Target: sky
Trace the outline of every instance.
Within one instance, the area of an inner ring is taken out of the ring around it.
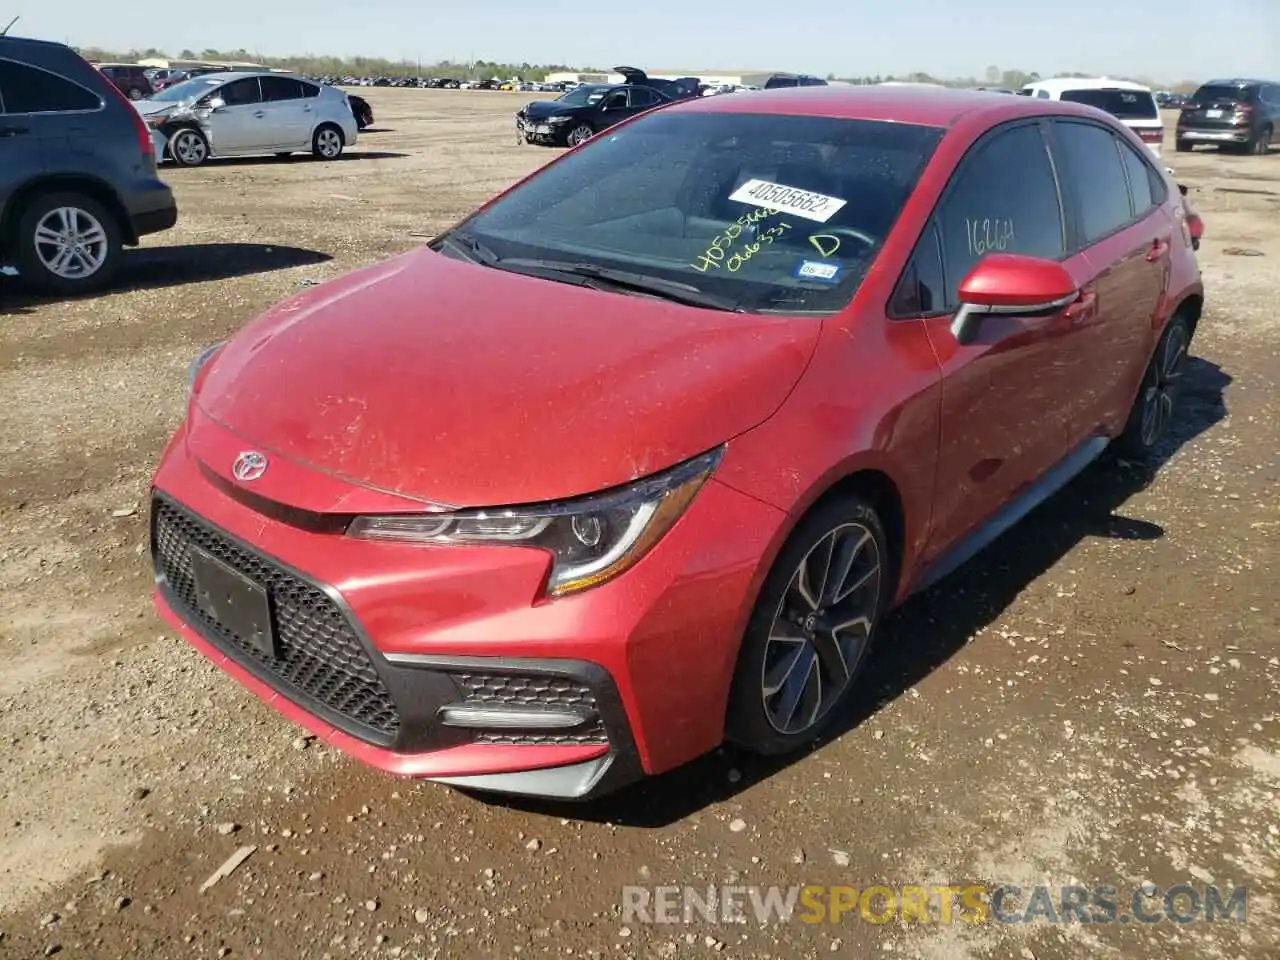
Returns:
[[[1050,74],[1066,71],[1149,77],[1164,82],[1250,75],[1280,79],[1280,0],[972,0],[965,4],[935,0],[693,0],[620,3],[559,0],[219,0],[214,4],[160,3],[133,17],[137,5],[88,0],[0,0],[0,20],[22,15],[12,33],[116,50],[159,48],[175,55],[182,49],[243,49],[265,55],[314,54],[382,56],[392,59],[556,63],[607,68],[622,63],[652,70],[778,70],[847,76],[925,72],[941,77],[982,76],[989,66]]]

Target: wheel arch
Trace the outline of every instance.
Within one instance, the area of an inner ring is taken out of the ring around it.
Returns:
[[[323,120],[316,124],[313,130],[311,141],[314,145],[318,133],[326,128],[331,128],[337,132],[341,140],[344,147],[347,146],[347,139],[346,134],[340,123],[333,120]]]
[[[11,193],[0,216],[0,246],[8,254],[13,254],[14,234],[23,212],[31,202],[40,196],[56,192],[79,193],[88,196],[100,203],[114,216],[123,242],[127,245],[137,245],[138,239],[127,211],[117,192],[107,183],[89,175],[52,173],[30,180]]]
[[[1170,313],[1170,317],[1180,317],[1187,322],[1190,334],[1193,338],[1204,307],[1204,298],[1202,293],[1191,293],[1182,299]]]

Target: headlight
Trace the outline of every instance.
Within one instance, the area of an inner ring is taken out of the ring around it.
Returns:
[[[560,115],[548,118],[545,122],[552,124],[558,124],[568,122],[573,118],[568,115]]]
[[[226,342],[220,341],[205,348],[192,359],[188,365],[186,377],[186,390],[188,398],[191,396],[195,382],[201,369]]]
[[[355,518],[346,534],[363,539],[431,544],[482,544],[532,547],[549,551],[554,560],[546,592],[555,598],[606,583],[634,565],[677,521],[721,459],[722,447],[662,472],[610,492],[563,502],[493,510],[469,510],[444,514],[367,516]]]

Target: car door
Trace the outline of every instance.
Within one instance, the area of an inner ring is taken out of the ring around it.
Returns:
[[[270,135],[265,124],[266,114],[261,99],[259,80],[255,75],[234,80],[224,84],[210,95],[224,102],[211,112],[207,121],[214,152],[225,155],[248,153],[259,151],[267,152],[273,144],[269,144]]]
[[[1054,119],[1053,150],[1061,175],[1064,197],[1074,210],[1075,234],[1072,245],[1082,249],[1093,274],[1094,310],[1081,319],[1078,334],[1083,362],[1079,365],[1079,389],[1070,392],[1071,406],[1063,420],[1070,432],[1069,442],[1078,443],[1099,432],[1112,435],[1124,422],[1151,348],[1171,262],[1170,251],[1176,223],[1157,205],[1164,201],[1164,181],[1119,133],[1089,120]]]
[[[0,211],[5,208],[12,191],[24,183],[40,175],[44,167],[39,129],[40,118],[31,116],[32,107],[40,105],[31,100],[30,94],[39,78],[35,68],[0,58]]]
[[[265,135],[270,139],[269,148],[299,147],[310,142],[311,132],[310,118],[313,111],[304,99],[301,80],[284,76],[265,76],[260,78]]]
[[[655,90],[648,87],[639,86],[630,88],[629,102],[627,116],[632,116],[659,105],[665,98]]]
[[[5,180],[18,182],[54,164],[60,164],[70,155],[77,153],[96,154],[111,146],[100,142],[102,135],[89,136],[91,122],[103,108],[102,96],[67,78],[32,65],[0,58],[0,191]]]
[[[602,100],[598,109],[598,120],[595,125],[598,132],[622,121],[630,115],[630,101],[628,87],[618,87],[607,93]]]
[[[1061,412],[1079,377],[1074,329],[1091,307],[1086,293],[1080,302],[1047,315],[986,317],[975,342],[961,345],[951,331],[960,282],[983,257],[998,253],[1015,253],[1060,261],[1083,288],[1089,280],[1089,267],[1083,256],[1067,254],[1068,224],[1047,145],[1047,126],[1033,119],[996,128],[971,148],[946,187],[900,284],[890,316],[916,317],[925,324],[942,376],[939,452],[931,533],[922,558],[928,564],[1000,512],[1001,508],[1043,475],[1069,452]]]

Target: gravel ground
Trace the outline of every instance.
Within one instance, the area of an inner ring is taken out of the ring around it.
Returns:
[[[961,572],[894,615],[841,736],[782,766],[723,752],[591,806],[509,805],[368,772],[310,741],[164,630],[150,608],[145,516],[148,475],[181,410],[183,370],[190,355],[301,287],[412,247],[551,155],[513,142],[511,94],[368,90],[379,123],[342,162],[229,162],[166,173],[181,202],[180,225],[131,254],[125,283],[114,293],[75,302],[32,301],[0,283],[0,735],[0,956],[168,957],[726,956],[893,955],[934,960],[1116,956],[1182,960],[1280,956],[1280,700],[1279,407],[1280,159],[1168,154],[1209,224],[1202,260],[1208,291],[1180,427],[1154,477],[1122,464],[1098,464]],[[873,924],[849,915],[840,922],[648,924],[622,918],[623,884],[987,884],[1115,886],[1126,892],[1142,882],[1249,887],[1244,924]],[[201,883],[242,846],[253,854],[206,893]]]

